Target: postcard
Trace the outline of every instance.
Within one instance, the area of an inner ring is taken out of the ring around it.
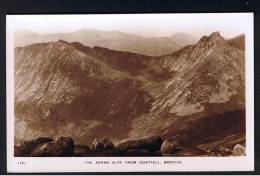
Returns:
[[[96,14],[66,15],[7,15],[6,35],[7,65],[7,172],[149,172],[210,171],[254,171],[254,70],[253,13],[166,13],[164,14]]]

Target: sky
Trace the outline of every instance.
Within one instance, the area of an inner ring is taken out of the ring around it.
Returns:
[[[247,13],[202,13],[198,14],[122,14],[78,15],[7,15],[7,28],[9,24],[16,30],[24,30],[24,29],[41,34],[74,32],[83,29],[94,29],[106,31],[118,31],[149,37],[153,37],[170,36],[176,33],[181,32],[186,33],[198,38],[204,35],[208,35],[213,32],[219,31],[223,37],[230,38],[246,32],[246,27],[245,22],[251,18],[253,14]]]

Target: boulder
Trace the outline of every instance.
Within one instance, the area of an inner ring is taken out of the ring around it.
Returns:
[[[116,148],[116,150],[123,152],[127,151],[131,149],[145,149],[151,152],[156,152],[154,151],[160,150],[160,149],[162,142],[162,138],[158,136],[152,136],[154,137],[143,138],[143,139],[127,141],[119,144]]]
[[[37,137],[39,138],[35,139],[35,142],[37,143],[44,144],[42,143],[47,143],[53,141],[53,139],[49,137]]]
[[[243,145],[239,144],[236,144],[233,149],[233,156],[245,156],[246,154],[246,149]]]
[[[35,157],[50,156],[71,156],[74,152],[74,144],[73,140],[69,137],[60,137],[56,139],[55,142],[46,143],[39,146],[31,153],[31,156]]]
[[[103,144],[104,142],[104,147],[105,149],[109,149],[114,150],[115,148],[114,144],[112,143],[111,139],[107,138],[103,138],[105,139],[102,139]]]
[[[91,148],[93,151],[97,151],[108,150],[108,149],[113,150],[115,149],[115,147],[111,140],[107,138],[101,139],[97,139],[96,137],[92,143]]]
[[[161,146],[161,149],[160,150],[162,155],[165,156],[170,156],[176,152],[177,147],[177,143],[172,139],[166,139]]]
[[[49,143],[48,143],[40,145],[39,147],[34,150],[31,154],[32,157],[42,157],[47,156],[45,157],[49,156],[47,157],[56,156],[63,156],[63,148],[59,145],[53,142]]]
[[[146,149],[129,149],[131,150],[127,150],[124,154],[124,156],[151,156],[156,154],[150,152]]]
[[[223,156],[230,156],[232,154],[232,150],[226,147],[220,146],[218,149],[219,153]]]
[[[39,146],[46,143],[52,142],[53,140],[52,138],[44,137],[39,137],[39,138],[31,140],[27,140],[23,142],[20,146],[15,146],[15,156],[30,156],[30,155],[33,151],[34,150]]]
[[[73,154],[74,150],[74,142],[72,138],[68,137],[60,137],[56,139],[55,142],[57,144],[61,146],[63,150],[63,155],[67,156]]]
[[[86,145],[75,145],[74,150],[73,156],[93,156],[93,151]]]
[[[104,144],[101,140],[96,138],[97,139],[94,139],[92,143],[91,148],[93,151],[99,151],[104,149]]]
[[[15,157],[19,157],[28,156],[29,154],[29,152],[25,150],[23,150],[25,149],[20,146],[15,146],[14,149],[14,155]]]

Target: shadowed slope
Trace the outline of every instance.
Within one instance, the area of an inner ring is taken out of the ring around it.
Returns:
[[[63,41],[35,44],[15,49],[15,106],[16,122],[15,129],[17,142],[22,139],[40,136],[49,136],[53,137],[65,135],[73,137],[77,143],[88,144],[96,137],[109,137],[115,142],[161,134],[167,136],[173,136],[188,128],[192,128],[192,123],[197,124],[203,123],[203,119],[209,117],[217,112],[222,113],[244,109],[244,51],[233,47],[216,32],[209,36],[203,36],[197,44],[187,46],[169,55],[158,57],[152,57],[126,52],[115,51],[99,47],[88,47],[76,42],[71,43]],[[215,124],[216,133],[221,130],[220,125],[225,122],[225,117]],[[198,125],[203,132],[207,126]],[[233,115],[228,118],[235,118]],[[201,138],[206,137],[201,134]]]

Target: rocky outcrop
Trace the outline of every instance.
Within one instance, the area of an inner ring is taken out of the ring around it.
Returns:
[[[145,138],[137,140],[132,140],[121,143],[115,148],[120,151],[126,151],[132,149],[146,149],[152,151],[157,151],[160,147],[162,143],[162,138],[158,136],[152,136],[154,137]]]
[[[93,155],[93,151],[86,145],[75,145],[74,147],[74,151],[73,156],[89,156]]]
[[[33,151],[31,154],[31,156],[35,157],[50,156],[71,156],[74,152],[74,143],[72,139],[73,138],[67,137],[59,137],[53,142],[48,143],[41,145],[34,150]]]
[[[233,149],[233,156],[245,156],[246,154],[246,149],[243,145],[239,144],[236,144]]]
[[[93,142],[91,148],[93,151],[100,151],[110,149],[112,150],[116,148],[115,147],[111,140],[111,139],[106,138],[102,139],[95,138]]]
[[[71,155],[74,151],[74,142],[72,138],[68,137],[60,137],[56,139],[55,142],[57,145],[62,146],[60,147],[64,150],[63,151],[62,155]]]
[[[94,139],[93,143],[92,144],[91,149],[95,151],[99,151],[104,149],[104,145],[102,141],[98,139]]]
[[[160,150],[162,155],[165,156],[170,156],[174,154],[176,152],[177,148],[178,145],[177,145],[176,141],[172,140],[174,139],[166,139],[163,143]]]
[[[55,156],[62,156],[63,151],[61,146],[54,143],[46,143],[48,144],[44,144],[40,146],[33,151],[30,156],[34,157]]]
[[[32,151],[38,147],[39,146],[46,143],[52,142],[54,140],[51,138],[43,137],[39,137],[39,138],[31,140],[24,141],[21,145],[22,146],[17,147],[16,145],[15,150],[15,156],[29,156],[31,152]]]
[[[96,156],[156,156],[161,154],[158,152],[162,143],[162,138],[158,136],[154,136],[154,137],[143,138],[138,140],[132,140],[121,143],[115,147],[111,140],[107,138],[103,139],[96,139],[93,141],[91,149],[94,152],[89,155]]]

